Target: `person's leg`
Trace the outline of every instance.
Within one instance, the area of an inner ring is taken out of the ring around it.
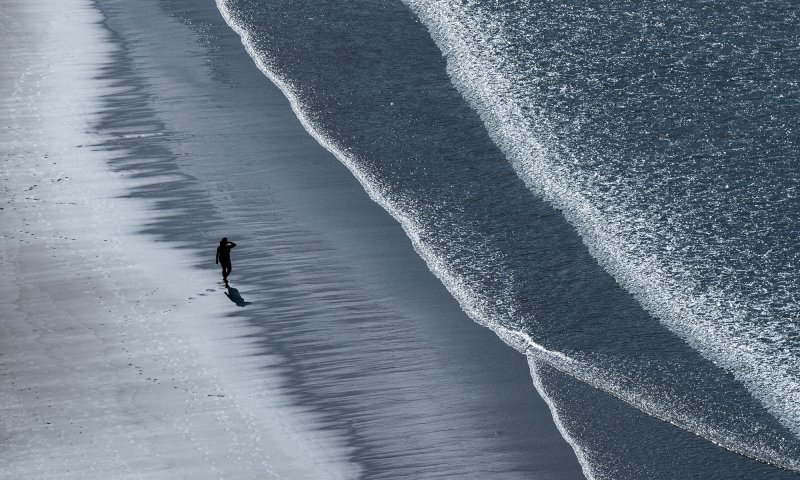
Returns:
[[[227,263],[222,265],[223,274],[223,278],[226,279],[230,274],[232,270],[232,265]]]

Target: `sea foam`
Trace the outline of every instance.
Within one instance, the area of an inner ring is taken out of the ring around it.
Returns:
[[[776,284],[773,291],[757,297],[730,291],[722,285],[701,286],[700,271],[677,253],[667,256],[684,239],[669,239],[663,251],[648,244],[661,233],[653,231],[654,226],[624,202],[638,193],[633,189],[624,190],[621,196],[606,195],[597,188],[605,186],[596,173],[580,168],[572,152],[564,148],[545,114],[529,99],[524,86],[534,81],[513,44],[524,41],[507,20],[508,10],[491,10],[475,2],[421,2],[410,0],[406,2],[424,23],[447,59],[451,80],[480,115],[492,139],[499,145],[527,187],[559,209],[577,229],[593,256],[638,301],[697,351],[732,373],[795,436],[800,435],[800,376],[800,359],[790,341],[798,332],[792,321],[791,281]],[[696,433],[734,451],[789,468],[800,469],[800,461],[785,452],[767,447],[736,427],[732,429],[677,414],[674,402],[680,399],[659,399],[659,392],[623,388],[612,372],[606,371],[600,365],[574,364],[566,365],[545,355],[543,360],[572,375],[617,396],[649,414]],[[785,317],[762,322],[758,312],[769,312],[771,304],[784,304]],[[569,86],[567,81],[559,92],[565,94]]]

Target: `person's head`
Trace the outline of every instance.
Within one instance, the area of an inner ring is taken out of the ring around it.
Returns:
[[[226,245],[228,242],[227,238],[225,237],[223,237],[220,241],[220,245]]]

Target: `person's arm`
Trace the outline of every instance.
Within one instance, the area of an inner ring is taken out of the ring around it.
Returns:
[[[233,242],[229,242],[230,249],[231,248],[237,247],[235,246],[237,245]]]
[[[216,251],[215,262],[215,264],[218,264],[219,258],[220,248],[218,247]]]

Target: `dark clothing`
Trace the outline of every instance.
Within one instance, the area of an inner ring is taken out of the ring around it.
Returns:
[[[225,280],[232,271],[232,267],[230,254],[230,250],[236,246],[236,244],[232,242],[228,242],[224,244],[220,244],[217,249],[215,263],[221,264],[223,277]]]
[[[231,263],[230,254],[230,250],[237,245],[234,243],[230,243],[224,246],[220,245],[217,249],[217,263]]]

